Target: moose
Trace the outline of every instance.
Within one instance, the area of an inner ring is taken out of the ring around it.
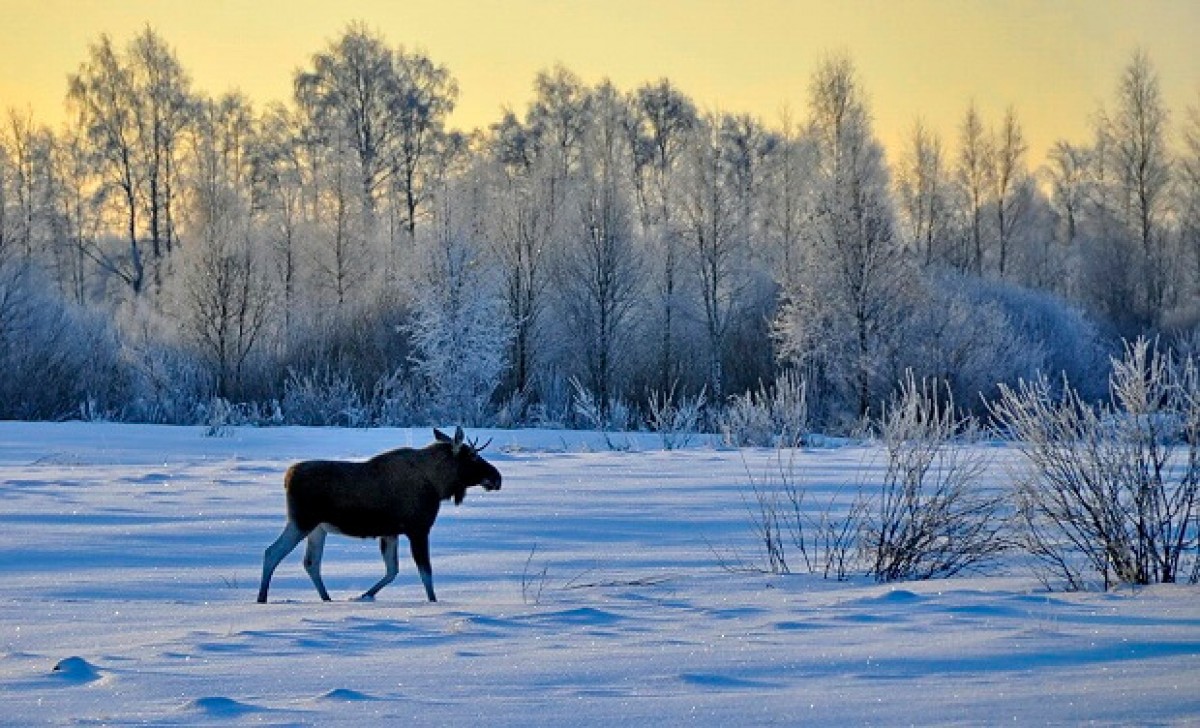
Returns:
[[[369,601],[398,574],[398,537],[405,534],[429,602],[437,602],[432,582],[428,537],[443,500],[453,499],[460,506],[468,487],[481,486],[487,491],[500,490],[502,477],[498,470],[478,454],[487,446],[465,441],[462,427],[457,427],[453,438],[434,428],[435,442],[421,449],[401,448],[385,452],[363,462],[317,460],[294,463],[285,474],[287,522],[282,534],[265,550],[261,582],[257,602],[266,603],[270,580],[277,566],[303,539],[308,538],[303,564],[322,601],[331,600],[319,573],[325,538],[329,532],[360,538],[379,538],[386,574],[358,599]]]

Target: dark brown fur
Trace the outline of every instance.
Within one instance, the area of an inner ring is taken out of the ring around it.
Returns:
[[[259,602],[265,601],[271,575],[278,564],[304,537],[310,539],[304,565],[323,599],[329,598],[320,579],[319,568],[325,531],[361,538],[380,538],[389,574],[363,596],[369,598],[394,578],[395,540],[400,534],[408,537],[413,555],[430,600],[434,600],[428,554],[428,535],[436,519],[441,501],[452,499],[460,505],[468,487],[479,485],[490,491],[501,488],[501,474],[469,444],[463,443],[461,427],[452,439],[435,430],[436,442],[422,449],[401,448],[378,455],[364,462],[314,460],[299,462],[290,467],[285,476],[288,526],[266,553]]]
[[[406,534],[411,530],[428,530],[434,523],[442,501],[454,498],[459,504],[468,484],[462,484],[449,444],[437,443],[420,450],[404,448],[383,453],[365,462],[323,461],[305,461],[292,465],[285,477],[288,517],[303,530],[308,531],[323,523],[345,535],[362,538]]]

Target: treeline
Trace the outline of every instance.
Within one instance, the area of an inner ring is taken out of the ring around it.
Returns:
[[[447,127],[459,91],[449,69],[358,24],[349,26],[296,73],[293,99],[259,108],[237,92],[213,99],[198,92],[169,44],[149,27],[123,46],[102,35],[67,82],[68,122],[54,132],[19,111],[10,112],[0,142],[0,414],[10,418],[100,417],[159,422],[235,421],[355,424],[453,421],[637,427],[685,411],[705,427],[727,426],[735,406],[794,398],[799,380],[804,413],[820,428],[849,428],[893,394],[906,373],[946,381],[958,402],[979,408],[1003,383],[1036,376],[1066,377],[1083,393],[1102,394],[1115,341],[1149,332],[1188,350],[1200,320],[1200,106],[1170,117],[1149,57],[1133,54],[1087,142],[1059,142],[1043,166],[1033,169],[1016,110],[989,120],[968,104],[955,139],[945,140],[917,121],[904,150],[889,163],[873,129],[867,96],[848,57],[826,57],[811,77],[804,118],[765,122],[747,115],[705,112],[667,79],[631,90],[585,83],[562,66],[537,74],[533,102],[471,133]]]

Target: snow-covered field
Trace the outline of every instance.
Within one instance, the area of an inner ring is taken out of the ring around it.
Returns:
[[[0,423],[0,723],[158,724],[547,725],[1110,724],[1177,725],[1200,724],[1200,588],[1182,585],[1106,594],[1046,593],[1032,576],[1014,568],[1004,575],[891,585],[727,572],[717,554],[756,553],[745,500],[749,475],[771,470],[774,452],[724,450],[699,443],[684,451],[659,451],[652,436],[628,438],[629,451],[608,452],[597,435],[541,431],[467,433],[495,438],[487,454],[505,476],[501,492],[472,491],[459,509],[446,503],[431,538],[438,604],[426,603],[411,561],[373,604],[347,601],[374,582],[384,570],[375,544],[338,537],[328,540],[323,572],[335,602],[321,603],[300,564],[301,547],[278,568],[268,605],[255,604],[262,552],[283,526],[282,472],[292,460],[321,457],[364,458],[387,448],[427,443],[427,430],[238,429],[221,438],[202,437],[202,429],[120,425]],[[799,452],[798,470],[815,493],[858,481],[874,457],[869,447],[847,446]],[[997,465],[996,485],[1009,476]]]

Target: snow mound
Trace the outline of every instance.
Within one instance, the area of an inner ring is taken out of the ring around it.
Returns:
[[[317,697],[317,701],[344,702],[362,702],[378,700],[376,697],[366,693],[351,689],[343,688],[337,688],[326,692]]]
[[[53,672],[67,681],[74,684],[84,684],[99,680],[102,676],[101,671],[85,659],[77,656],[72,656],[60,660],[53,668]]]
[[[208,696],[195,699],[187,704],[185,708],[214,718],[235,717],[251,713],[262,711],[263,708],[239,701],[232,698],[221,696]]]

